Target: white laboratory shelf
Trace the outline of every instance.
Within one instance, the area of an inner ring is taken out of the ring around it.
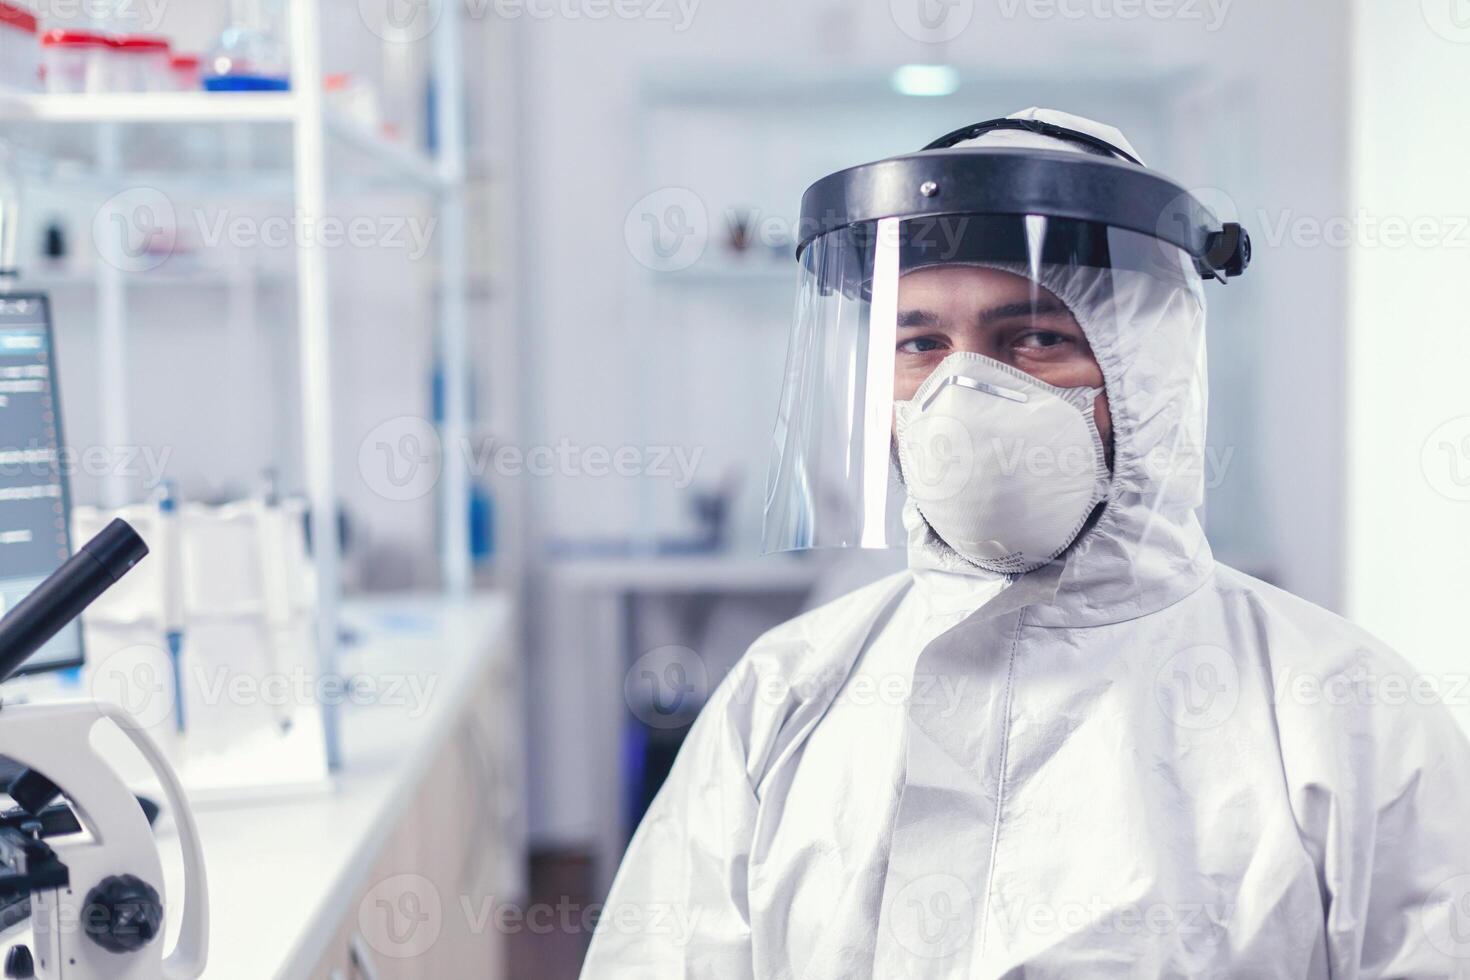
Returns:
[[[209,268],[170,268],[167,262],[163,267],[142,272],[123,273],[123,279],[129,288],[164,289],[224,289],[246,285],[278,285],[292,283],[293,277],[289,271],[244,268],[237,270]],[[15,289],[20,291],[31,290],[57,291],[64,290],[91,290],[100,287],[97,270],[80,270],[27,272],[15,281]]]
[[[144,123],[169,123],[292,122],[298,118],[298,99],[291,93],[213,93],[200,91],[172,93],[35,94],[17,93],[0,94],[0,122],[106,123],[125,124]]]
[[[10,148],[22,184],[105,201],[103,207],[129,208],[125,192],[147,190],[173,195],[277,196],[290,203],[295,221],[307,227],[329,213],[328,199],[355,192],[428,192],[438,216],[435,275],[437,336],[444,377],[443,442],[457,445],[470,430],[466,231],[464,209],[464,87],[460,7],[446,4],[431,40],[428,66],[435,92],[433,127],[439,142],[433,155],[341,116],[316,83],[324,76],[324,8],[321,0],[293,0],[286,8],[291,77],[302,84],[287,93],[110,93],[102,94],[0,93],[0,132]],[[332,298],[326,250],[319,241],[300,241],[293,250],[303,455],[311,511],[318,515],[334,514],[340,504],[335,467]],[[102,437],[110,445],[132,445],[128,424],[127,345],[129,288],[134,284],[187,286],[207,281],[189,271],[135,277],[101,263],[92,293],[96,313]],[[469,474],[460,454],[448,454],[440,481],[441,567],[446,593],[463,597],[472,585],[469,526]],[[319,585],[316,633],[320,674],[333,677],[339,672],[340,551],[336,534],[320,534],[312,556]],[[335,704],[322,705],[328,757],[334,768],[343,762]],[[103,502],[111,508],[126,504],[128,489],[118,475],[103,481]]]
[[[400,142],[392,141],[357,123],[329,112],[325,115],[325,127],[328,135],[338,147],[353,150],[375,163],[378,168],[419,186],[430,189],[438,189],[450,186],[457,181],[458,176],[441,167],[425,154]]]
[[[292,193],[293,151],[291,127],[311,125],[300,97],[292,93],[188,93],[119,93],[72,95],[0,93],[0,124],[5,126],[6,137],[47,181],[66,187],[90,183],[196,188],[201,192],[249,191],[280,196]],[[418,148],[388,137],[323,106],[322,121],[334,193],[398,186],[435,191],[451,187],[459,176]]]

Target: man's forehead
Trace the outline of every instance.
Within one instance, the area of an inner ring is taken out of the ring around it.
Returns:
[[[1030,291],[1046,291],[1042,286],[1029,277],[1012,271],[979,265],[963,264],[936,264],[922,266],[900,272],[898,283],[900,293],[944,289],[964,288],[968,291],[979,290],[995,293],[1015,294]]]
[[[963,302],[966,311],[983,321],[1019,316],[1039,316],[1070,313],[1069,308],[1049,290],[1030,279],[1008,272],[981,267],[948,265],[928,267],[905,273],[899,280],[898,301],[902,312],[901,325],[938,321],[937,306]],[[933,276],[926,273],[975,273],[976,277],[960,290],[953,276]]]

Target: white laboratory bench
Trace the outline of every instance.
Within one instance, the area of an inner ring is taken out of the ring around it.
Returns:
[[[343,668],[349,674],[410,676],[435,686],[422,703],[344,705],[342,723],[345,763],[333,789],[290,801],[209,806],[196,812],[208,875],[210,932],[207,980],[418,980],[504,976],[503,938],[484,910],[521,899],[524,837],[519,667],[515,655],[514,615],[507,597],[490,592],[459,603],[436,597],[398,597],[346,603],[342,623],[356,638],[344,651]],[[173,825],[165,816],[158,829],[170,910],[170,945],[182,906],[182,866]],[[407,918],[386,922],[390,910]]]

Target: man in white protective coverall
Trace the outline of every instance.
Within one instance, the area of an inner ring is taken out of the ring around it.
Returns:
[[[768,523],[790,498],[788,544],[873,543],[876,455],[891,453],[900,468],[909,568],[778,627],[759,639],[709,698],[625,856],[584,965],[584,978],[1212,977],[1237,978],[1470,977],[1470,750],[1448,712],[1431,697],[1382,697],[1390,687],[1423,691],[1424,678],[1370,636],[1329,612],[1215,562],[1194,511],[1203,501],[1205,399],[1203,279],[1224,279],[1224,264],[1197,243],[1231,246],[1230,230],[1187,202],[1179,222],[1133,220],[1128,209],[1168,198],[1118,130],[1064,113],[1031,109],[925,152],[871,165],[871,176],[809,191],[807,204],[840,215],[804,247],[806,332],[794,338]],[[843,515],[818,502],[818,456],[863,445],[868,456],[841,474],[861,493]],[[913,228],[929,203],[950,225],[930,248]],[[1004,193],[1016,194],[1015,219],[999,204],[958,195]],[[1064,196],[1079,187],[1108,199],[1072,206]],[[854,427],[866,411],[872,424],[832,437],[833,419]],[[801,399],[840,389],[848,395],[814,407]]]

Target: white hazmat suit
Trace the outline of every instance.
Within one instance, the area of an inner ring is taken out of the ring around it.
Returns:
[[[1098,291],[1078,279],[1046,283],[1075,314],[1103,371],[1113,423],[1112,483],[1100,516],[1052,566],[1011,578],[977,568],[948,549],[909,506],[910,568],[782,625],[760,639],[712,695],[631,844],[592,942],[584,978],[896,978],[1105,977],[1332,978],[1470,976],[1470,752],[1461,732],[1413,669],[1367,634],[1330,613],[1214,561],[1194,512],[1202,501],[1205,409],[1203,317],[1184,292],[1147,288]],[[1062,114],[1033,109],[1024,114],[1124,142],[1115,130]]]

